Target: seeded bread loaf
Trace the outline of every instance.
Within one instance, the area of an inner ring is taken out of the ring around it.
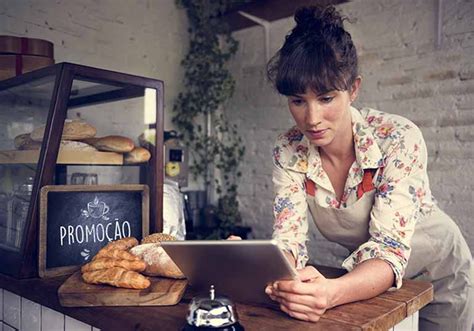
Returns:
[[[177,238],[173,236],[165,233],[154,233],[144,237],[141,241],[141,244],[152,243],[159,243],[162,241],[175,241],[176,239]]]

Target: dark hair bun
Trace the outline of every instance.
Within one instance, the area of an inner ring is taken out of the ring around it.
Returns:
[[[308,31],[311,31],[311,33],[320,32],[324,32],[333,31],[339,29],[344,29],[343,23],[344,19],[337,11],[334,6],[323,7],[313,6],[309,6],[298,9],[295,14],[294,18],[297,24],[296,28]]]
[[[323,93],[334,90],[344,91],[350,89],[358,74],[357,53],[350,34],[344,28],[343,23],[347,18],[339,13],[334,6],[323,7],[311,6],[298,9],[294,17],[296,25],[289,34],[285,35],[285,41],[282,47],[267,65],[267,76],[273,82],[279,93],[286,95],[296,95],[305,92],[309,89],[318,93]]]

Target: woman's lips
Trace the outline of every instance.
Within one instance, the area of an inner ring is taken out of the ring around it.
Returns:
[[[319,139],[323,138],[324,135],[328,129],[324,129],[322,130],[308,130],[306,131],[308,135],[311,139]]]

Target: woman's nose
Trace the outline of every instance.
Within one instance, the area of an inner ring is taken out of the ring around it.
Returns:
[[[306,115],[306,124],[309,126],[317,126],[321,121],[321,117],[322,113],[321,110],[317,104],[318,103],[308,103],[308,105]]]

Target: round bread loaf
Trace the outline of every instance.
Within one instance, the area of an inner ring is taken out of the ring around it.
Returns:
[[[62,139],[67,140],[79,140],[96,136],[96,129],[89,124],[81,120],[66,120],[64,124],[62,135]],[[44,136],[45,126],[42,126],[35,129],[31,134],[31,139],[35,141],[42,141]]]
[[[147,162],[151,157],[151,153],[146,149],[142,147],[135,147],[132,151],[124,154],[124,162],[127,164],[140,163]]]
[[[130,138],[122,136],[114,135],[110,135],[98,139],[94,144],[96,148],[102,151],[108,151],[113,152],[124,153],[131,152],[135,147],[134,143]]]

